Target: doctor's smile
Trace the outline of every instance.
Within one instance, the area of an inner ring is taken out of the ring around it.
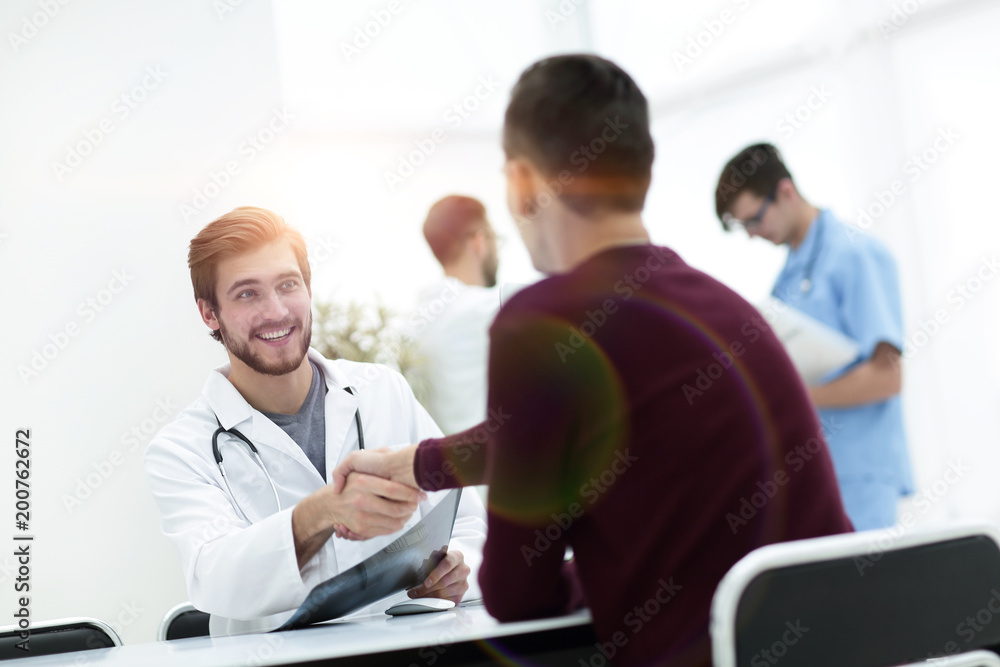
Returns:
[[[199,299],[199,306],[204,321],[232,355],[237,367],[235,384],[239,386],[242,373],[249,371],[274,377],[283,376],[299,369],[301,382],[308,380],[300,370],[309,370],[305,357],[311,341],[311,292],[308,278],[289,244],[278,241],[264,244],[246,253],[219,259],[214,271],[215,297]]]
[[[279,330],[265,333],[256,334],[257,337],[263,340],[276,343],[283,342],[293,329],[287,328]]]

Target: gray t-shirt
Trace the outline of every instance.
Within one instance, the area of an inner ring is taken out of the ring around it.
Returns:
[[[309,392],[297,414],[289,414],[262,412],[284,431],[299,445],[318,471],[321,477],[326,481],[325,432],[325,399],[327,389],[322,372],[317,365],[310,361],[313,372],[313,377]]]

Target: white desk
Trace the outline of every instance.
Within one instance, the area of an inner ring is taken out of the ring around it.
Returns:
[[[261,666],[300,664],[383,664],[424,666],[461,663],[458,653],[469,654],[469,643],[493,644],[499,655],[512,652],[504,644],[530,635],[539,639],[546,651],[576,650],[582,654],[595,652],[589,626],[590,614],[586,610],[564,617],[501,624],[491,617],[480,603],[471,603],[446,612],[394,617],[375,615],[348,622],[335,622],[290,632],[215,638],[205,637],[128,645],[120,647],[6,661],[4,665],[32,667],[58,666],[132,667],[139,666],[180,665],[184,667]],[[472,662],[479,664],[487,662],[492,649],[485,646],[486,650]],[[399,651],[410,653],[394,653],[379,661],[379,655]]]

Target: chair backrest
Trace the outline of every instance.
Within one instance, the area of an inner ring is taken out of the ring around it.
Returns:
[[[198,610],[189,602],[185,602],[174,607],[166,613],[158,628],[157,639],[161,641],[203,636],[209,636],[209,614]]]
[[[0,660],[4,660],[104,648],[109,648],[122,645],[121,639],[115,630],[100,620],[89,618],[75,617],[48,621],[32,622],[27,631],[18,626],[0,626]]]
[[[716,590],[710,614],[715,667],[753,667],[780,662],[782,667],[878,667],[923,661],[1000,644],[1000,533],[995,526],[977,525],[908,533],[902,528],[841,535],[769,545],[748,554],[729,571]]]
[[[910,667],[1000,667],[1000,657],[995,653],[984,650],[978,650],[941,659],[936,659],[918,663],[912,663]]]

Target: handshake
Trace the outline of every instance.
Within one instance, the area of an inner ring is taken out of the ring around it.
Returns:
[[[426,499],[426,494],[419,489],[413,473],[414,458],[417,445],[410,445],[396,450],[389,449],[367,450],[353,452],[333,470],[331,487],[333,492],[342,495],[348,509],[334,525],[336,536],[344,539],[361,540],[395,532],[401,529],[417,508],[419,502]]]
[[[395,532],[401,529],[417,508],[419,501],[426,499],[426,494],[418,488],[413,472],[414,459],[417,445],[410,445],[398,450],[384,449],[353,452],[333,471],[333,482],[320,492],[328,492],[340,497],[340,511],[334,521],[334,535],[346,539],[361,540]],[[441,561],[422,583],[406,592],[410,598],[432,597],[450,600],[457,604],[462,601],[469,588],[468,580],[471,570],[461,551],[450,549]]]

